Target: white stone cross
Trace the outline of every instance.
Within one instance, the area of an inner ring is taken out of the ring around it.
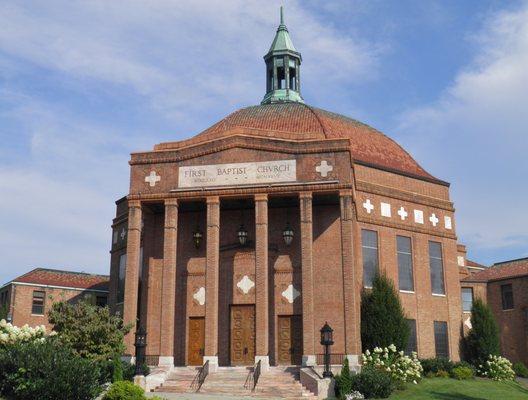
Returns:
[[[316,171],[321,174],[322,177],[327,177],[328,173],[329,172],[333,171],[333,166],[328,164],[326,160],[322,160],[320,164],[321,165],[316,166]]]
[[[408,214],[404,208],[405,207],[401,206],[397,213],[400,216],[401,220],[405,220],[408,215]]]
[[[157,175],[155,171],[151,171],[149,175],[145,177],[145,182],[148,182],[151,187],[154,187],[156,183],[160,181],[161,180],[161,176]]]
[[[434,212],[430,217],[429,219],[432,224],[432,225],[436,227],[436,226],[439,221],[439,220],[435,214]]]
[[[204,287],[200,287],[193,295],[193,298],[197,301],[199,305],[203,306],[205,303],[205,289]]]
[[[121,240],[125,240],[124,239],[126,235],[126,230],[123,228],[120,234]]]
[[[374,206],[371,202],[370,199],[367,199],[365,203],[363,203],[363,206],[366,210],[369,215],[374,208]]]

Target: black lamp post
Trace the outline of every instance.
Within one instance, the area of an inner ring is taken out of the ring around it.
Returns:
[[[294,232],[289,223],[287,223],[285,228],[284,229],[282,234],[283,236],[284,241],[287,247],[288,246],[292,243],[292,241],[294,236]]]
[[[248,233],[243,224],[241,224],[240,227],[237,232],[237,235],[240,245],[244,246],[247,243]]]
[[[320,343],[325,346],[325,353],[324,355],[325,369],[322,376],[325,378],[334,376],[330,370],[330,352],[329,347],[334,344],[333,337],[333,330],[326,321],[325,324],[320,331],[321,335],[321,339]]]
[[[145,361],[145,354],[146,340],[147,334],[144,328],[140,327],[135,334],[135,353],[136,362],[135,375],[143,375],[142,370],[142,366]]]
[[[196,250],[197,249],[199,248],[202,241],[203,235],[198,226],[197,226],[195,231],[193,233],[193,239]]]

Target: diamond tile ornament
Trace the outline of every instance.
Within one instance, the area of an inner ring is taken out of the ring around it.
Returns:
[[[156,171],[151,171],[149,175],[145,177],[145,182],[148,182],[150,187],[154,187],[158,181],[159,182],[161,180],[161,176],[157,175]]]
[[[445,228],[451,230],[452,228],[452,221],[450,216],[445,216],[444,218],[444,222]]]
[[[326,160],[322,160],[324,161],[321,161],[320,165],[316,166],[316,172],[321,173],[319,174],[323,177],[327,177],[328,173],[329,172],[333,171],[333,166],[329,164],[328,164]]]
[[[414,220],[416,223],[423,224],[424,222],[423,215],[423,211],[421,210],[414,210]]]
[[[381,211],[381,215],[384,217],[391,217],[391,207],[389,203],[387,203],[381,202],[380,206]]]
[[[290,304],[293,303],[296,298],[299,297],[300,293],[297,289],[294,288],[292,284],[290,284],[281,294]]]
[[[367,199],[363,204],[363,206],[366,210],[368,214],[370,214],[374,208],[374,206],[371,202],[370,199]]]
[[[242,279],[237,283],[237,287],[241,289],[244,294],[248,294],[251,289],[255,286],[255,283],[246,275],[244,275]]]
[[[401,220],[405,220],[407,218],[408,214],[404,207],[402,206],[401,206],[397,213],[400,216]]]
[[[193,298],[197,301],[199,305],[203,306],[205,303],[205,289],[204,287],[200,287],[193,295]]]

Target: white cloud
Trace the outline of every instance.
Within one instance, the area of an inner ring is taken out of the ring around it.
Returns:
[[[488,17],[482,31],[469,39],[479,48],[479,53],[474,62],[459,73],[453,83],[434,104],[406,112],[399,129],[406,145],[429,170],[443,178],[452,181],[452,190],[457,210],[457,230],[463,240],[476,249],[502,248],[526,245],[527,241],[528,214],[523,199],[528,197],[528,188],[525,184],[528,171],[528,107],[528,6],[525,2],[523,7],[515,11],[497,13]]]

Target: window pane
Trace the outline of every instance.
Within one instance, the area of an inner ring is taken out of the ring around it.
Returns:
[[[118,281],[117,298],[117,302],[120,303],[124,301],[125,276],[126,268],[126,258],[127,258],[126,254],[124,254],[120,256],[119,262]]]
[[[429,242],[429,249],[430,269],[431,285],[433,294],[445,294],[444,280],[442,255],[441,248],[441,244],[436,242]]]
[[[511,284],[507,284],[505,285],[501,285],[502,305],[503,310],[513,309],[514,307],[514,303],[512,286]]]
[[[414,291],[413,276],[413,269],[411,247],[411,239],[407,237],[397,236],[397,253],[399,272],[399,289],[401,290]]]
[[[363,280],[364,286],[371,287],[373,279],[378,269],[378,253],[377,232],[368,230],[362,230],[362,246],[363,268]]]
[[[417,347],[416,326],[416,320],[412,319],[408,319],[406,320],[410,329],[409,339],[407,345],[407,347],[405,353],[409,355],[413,352],[417,352]]]
[[[434,328],[435,344],[436,356],[439,357],[449,358],[448,334],[447,329],[447,322],[443,321],[434,321]]]
[[[462,303],[463,311],[471,311],[472,306],[473,302],[473,289],[471,288],[462,288]]]
[[[44,308],[45,292],[41,291],[34,291],[33,293],[32,308],[32,314],[43,315],[44,313]]]

